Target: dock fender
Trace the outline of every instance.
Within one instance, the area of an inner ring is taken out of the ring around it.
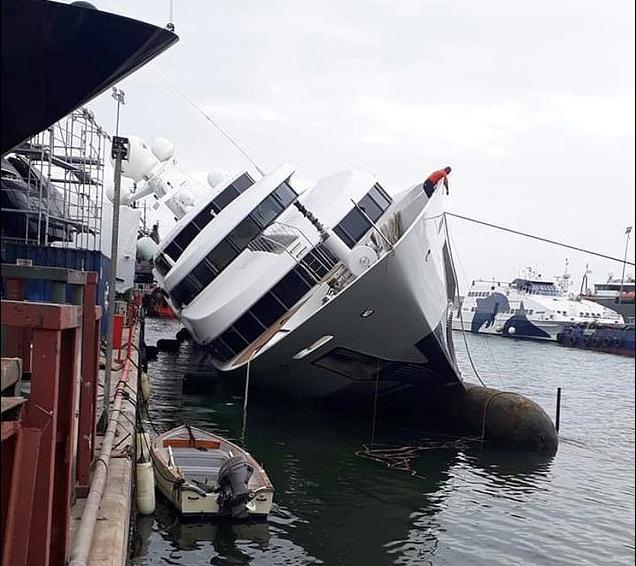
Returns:
[[[465,388],[455,399],[456,416],[465,432],[482,437],[486,441],[491,441],[499,445],[545,453],[555,454],[558,446],[558,436],[552,420],[537,403],[518,393],[507,392],[466,383]]]

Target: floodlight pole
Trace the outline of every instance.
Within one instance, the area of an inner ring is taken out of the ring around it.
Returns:
[[[121,175],[122,161],[128,157],[128,139],[114,135],[112,142],[111,155],[115,162],[114,181],[113,209],[111,239],[111,264],[108,294],[107,329],[107,339],[105,361],[105,371],[103,397],[103,412],[106,418],[103,422],[107,423],[109,410],[113,353],[113,324],[115,308],[117,273],[118,242],[121,184]]]
[[[111,260],[109,284],[108,290],[107,333],[103,397],[103,413],[100,422],[106,427],[108,422],[110,401],[112,364],[113,358],[113,337],[114,331],[113,324],[115,308],[117,273],[119,222],[121,186],[121,176],[122,160],[127,159],[129,143],[128,138],[118,137],[119,129],[120,106],[125,103],[124,97],[125,93],[120,89],[113,86],[111,96],[117,101],[116,134],[112,139],[111,156],[114,161],[114,186],[111,237]]]
[[[624,256],[622,271],[620,288],[618,302],[620,305],[622,302],[624,281],[625,275],[626,261],[628,250],[630,236],[632,228],[630,225],[626,230],[625,235],[626,233],[626,242]]]

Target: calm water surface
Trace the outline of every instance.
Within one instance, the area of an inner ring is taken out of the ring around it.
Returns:
[[[225,523],[183,522],[159,496],[155,516],[140,518],[136,529],[132,565],[237,565],[241,564],[290,565],[476,564],[481,565],[601,565],[634,564],[635,456],[634,359],[563,348],[556,345],[471,335],[467,336],[477,369],[488,386],[525,393],[554,415],[556,387],[563,387],[560,449],[553,459],[517,452],[504,452],[472,445],[433,443],[412,462],[416,476],[355,455],[369,439],[372,420],[279,403],[250,403],[244,445],[263,463],[276,489],[274,509],[267,523],[234,525]],[[206,395],[181,395],[181,379],[197,355],[185,345],[178,354],[162,353],[148,366],[154,388],[149,410],[157,428],[168,429],[186,420],[240,441],[242,398],[219,385]],[[414,445],[426,438],[426,431],[381,419],[376,426],[376,442],[394,445]],[[173,336],[178,327],[174,322],[147,320],[147,344],[154,344],[157,338]],[[460,335],[454,335],[465,378],[473,382]]]

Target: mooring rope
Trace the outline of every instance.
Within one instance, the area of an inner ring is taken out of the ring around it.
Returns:
[[[464,326],[461,304],[458,304],[458,313],[460,320],[462,335],[465,346],[468,359],[475,375],[483,387],[487,387],[486,386],[475,366],[468,343]],[[443,219],[446,237],[448,244],[449,256],[454,279],[456,283],[455,288],[455,295],[454,299],[459,297],[459,283],[454,261],[448,228],[448,224],[446,216],[447,213],[444,213],[444,219]]]
[[[371,440],[372,447],[375,443],[375,434],[377,411],[377,405],[379,382],[379,378],[381,365],[381,361],[378,357],[376,368],[376,375],[375,386],[374,399],[372,419]]]
[[[497,391],[490,395],[486,401],[483,408],[481,437],[480,437],[483,442],[485,440],[486,424],[487,415],[488,409],[492,400],[496,397],[502,395],[512,395],[521,396],[517,393],[505,391]]]
[[[623,264],[635,266],[634,262],[625,261],[621,259],[597,252],[589,250],[576,246],[560,242],[543,237],[515,230],[488,222],[476,219],[450,212],[446,212],[445,214],[467,221],[482,225],[529,238],[566,248],[596,256]]]
[[[460,450],[469,448],[471,444],[481,440],[477,437],[467,437],[444,441],[439,441],[427,439],[421,439],[416,444],[403,446],[387,445],[375,445],[380,447],[370,447],[364,443],[363,448],[355,452],[356,456],[383,464],[389,468],[400,471],[407,472],[414,477],[425,479],[425,476],[417,473],[413,468],[413,461],[420,456],[421,453],[428,450],[441,450],[456,449]]]

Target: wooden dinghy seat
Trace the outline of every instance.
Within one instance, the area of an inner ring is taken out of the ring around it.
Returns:
[[[211,486],[215,486],[218,476],[219,469],[227,461],[229,457],[227,453],[220,451],[202,451],[196,448],[181,448],[173,452],[174,461],[176,465],[187,480],[193,480]]]

